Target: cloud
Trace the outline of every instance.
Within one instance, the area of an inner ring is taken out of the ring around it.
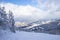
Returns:
[[[10,3],[0,3],[0,5],[5,7],[6,9],[7,14],[10,9],[14,14],[15,19],[20,20],[25,20],[25,18],[28,22],[28,20],[31,21],[35,21],[41,18],[44,18],[46,16],[45,12],[41,10],[38,8],[34,7],[30,5],[24,5],[26,6],[22,5],[18,5]]]
[[[55,18],[59,18],[60,16],[60,0],[34,0],[31,2],[35,3],[33,2],[37,3],[36,6],[37,7],[34,7],[30,5],[18,5],[10,3],[0,3],[1,6],[5,6],[6,7],[6,11],[11,10],[14,14],[15,19],[20,20],[24,20],[22,21],[26,20],[24,21],[31,21],[29,22],[34,21],[35,21],[42,18],[47,18],[45,19],[50,18],[48,19]]]
[[[47,14],[46,19],[47,17],[50,18],[59,18],[60,16],[60,9],[59,11],[60,7],[60,0],[36,0],[37,2],[38,7],[42,10],[47,12],[48,16]]]

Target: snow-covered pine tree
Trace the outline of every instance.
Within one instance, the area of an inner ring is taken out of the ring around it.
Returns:
[[[7,29],[7,22],[8,24],[7,19],[7,15],[5,10],[4,12],[5,8],[6,7],[0,7],[0,29]]]
[[[15,24],[13,13],[10,11],[9,12],[9,18],[10,30],[15,33],[15,28],[14,24]]]

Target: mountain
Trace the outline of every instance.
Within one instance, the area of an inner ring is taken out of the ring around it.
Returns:
[[[60,19],[55,19],[57,20],[53,19],[55,20],[43,20],[39,22],[41,23],[34,22],[29,24],[29,26],[25,28],[22,28],[23,31],[32,31],[30,32],[34,31],[33,32],[43,33],[56,34],[60,34]]]
[[[60,19],[56,20],[52,20],[48,21],[42,21],[39,23],[41,24],[32,28],[29,28],[33,31],[38,32],[48,33],[53,34],[60,34]]]

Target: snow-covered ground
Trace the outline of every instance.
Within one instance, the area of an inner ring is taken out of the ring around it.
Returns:
[[[4,30],[1,31],[0,29],[0,40],[60,40],[60,35],[54,35],[42,33],[40,33],[28,32],[20,31],[22,32],[17,31],[16,33],[12,33],[7,31],[2,31]]]

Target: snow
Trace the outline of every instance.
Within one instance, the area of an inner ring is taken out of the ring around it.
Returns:
[[[50,34],[40,33],[29,32],[19,31],[21,32],[17,31],[16,33],[12,33],[8,31],[2,31],[4,30],[1,31],[0,29],[0,40],[60,40],[60,35],[54,35]]]
[[[35,23],[31,26],[25,28],[28,29],[29,29],[39,25],[41,24],[35,24]]]
[[[42,24],[47,24],[53,21],[50,20],[45,22],[43,21],[42,20]]]

